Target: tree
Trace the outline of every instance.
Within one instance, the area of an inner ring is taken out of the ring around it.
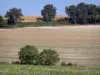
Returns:
[[[70,16],[70,22],[76,24],[82,24],[93,23],[97,24],[95,23],[100,23],[100,19],[99,21],[100,17],[100,7],[93,4],[86,4],[82,2],[83,3],[80,3],[75,6],[76,5],[72,5],[70,6],[65,8],[65,11],[68,16]]]
[[[71,23],[77,23],[77,18],[76,13],[77,15],[77,10],[75,5],[71,5],[71,6],[65,8],[65,12],[71,17],[70,20]]]
[[[51,4],[47,4],[49,5],[45,5],[41,12],[41,14],[43,17],[44,21],[49,22],[50,22],[55,18],[56,14],[56,8]]]
[[[97,18],[96,22],[99,23],[100,23],[100,6],[97,6]]]
[[[0,16],[0,28],[4,26],[4,21],[2,16]]]
[[[19,57],[21,64],[32,64],[37,65],[38,63],[38,51],[36,47],[35,46],[28,45],[24,46],[22,49],[21,47],[19,54],[18,52],[19,56]]]
[[[92,4],[88,4],[87,7],[88,17],[87,15],[88,23],[96,23],[98,12],[97,14],[97,9],[96,5]]]
[[[53,65],[59,61],[60,60],[59,57],[58,53],[54,50],[50,49],[44,49],[43,52],[40,53],[40,64],[43,65]]]
[[[86,4],[82,2],[83,3],[79,3],[76,8],[77,10],[77,14],[76,12],[77,18],[77,23],[82,24],[86,24],[87,22],[87,18],[88,14]]]
[[[21,8],[17,9],[18,8],[12,8],[11,10],[10,8],[8,12],[7,10],[7,14],[6,12],[5,17],[9,18],[8,19],[8,24],[11,23],[11,24],[15,24],[19,21],[21,20],[21,16],[23,16]]]

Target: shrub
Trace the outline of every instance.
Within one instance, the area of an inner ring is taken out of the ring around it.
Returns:
[[[74,65],[77,66],[76,62]]]
[[[72,63],[68,63],[67,66],[73,66],[73,64]]]
[[[58,53],[54,50],[50,49],[44,49],[40,54],[40,64],[43,65],[53,65],[59,61],[60,60],[59,57]]]
[[[20,64],[20,62],[19,61],[16,61],[12,62],[12,64]]]
[[[67,65],[63,60],[61,63],[61,66],[67,66]]]
[[[2,16],[0,16],[0,28],[3,27],[4,27],[4,21]]]
[[[38,63],[38,51],[36,47],[35,46],[28,45],[24,46],[24,47],[20,49],[19,56],[19,57],[21,64],[32,64],[37,65]]]
[[[71,63],[66,64],[63,60],[61,63],[61,66],[75,66]],[[76,62],[75,65],[76,66],[77,66]]]
[[[39,20],[41,21],[36,21],[36,25],[39,26],[46,26],[48,24],[46,22]]]
[[[41,21],[37,21],[35,22],[36,26],[53,26],[57,25],[57,22],[55,21],[50,22],[46,22],[39,20]]]
[[[9,64],[9,62],[1,61],[0,60],[0,64]]]

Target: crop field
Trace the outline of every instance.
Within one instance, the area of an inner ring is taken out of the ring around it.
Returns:
[[[55,66],[40,66],[26,65],[18,65],[4,64],[0,64],[0,75],[100,75],[100,67],[87,67],[77,66],[69,67]]]
[[[100,66],[100,26],[98,25],[89,25],[87,26],[72,26],[54,27],[28,27],[22,28],[4,29],[0,29],[0,61],[5,61],[10,62],[19,60],[18,59],[18,52],[20,49],[21,48],[26,45],[35,45],[40,50],[49,48],[57,50],[57,51],[59,54],[61,59],[59,63],[57,64],[60,64],[60,62],[65,61],[67,63],[76,63],[77,65],[92,66]],[[64,75],[66,74],[61,74]]]

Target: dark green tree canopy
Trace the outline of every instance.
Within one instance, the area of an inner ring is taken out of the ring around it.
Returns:
[[[82,2],[83,3],[80,3],[76,5],[72,5],[68,7],[65,8],[65,11],[67,15],[71,17],[70,21],[71,23],[75,23],[76,25],[76,23],[81,24],[96,23],[100,23],[99,18],[100,20],[100,7],[93,4],[86,4]]]
[[[69,16],[70,16],[72,21],[70,22],[74,23],[78,23],[76,22],[77,16],[74,14],[78,13],[75,11],[77,10],[75,5],[73,5],[65,8],[66,10],[65,11],[68,15]]]
[[[7,17],[11,16],[15,18],[21,18],[19,17],[23,16],[21,8],[17,9],[18,8],[12,8],[11,10],[10,8],[8,12],[7,10],[7,14],[6,12],[5,17]]]
[[[12,9],[8,9],[10,10],[6,12],[5,17],[9,18],[8,19],[8,22],[9,20],[12,24],[12,22],[17,23],[20,19],[21,21],[21,16],[23,16],[21,8],[17,9],[18,8],[10,8]]]
[[[51,4],[47,4],[49,5],[45,5],[41,12],[41,16],[42,15],[44,20],[47,22],[49,21],[50,22],[55,18],[56,14],[56,8]]]

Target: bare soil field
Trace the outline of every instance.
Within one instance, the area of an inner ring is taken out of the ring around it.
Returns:
[[[6,61],[10,62],[18,60],[18,51],[24,46],[28,44],[30,45],[34,45],[40,49],[38,50],[41,50],[47,48],[51,48],[57,50],[60,56],[61,60],[61,61],[59,62],[64,61],[67,63],[77,63],[79,65],[90,65],[94,66],[99,65],[100,67],[100,26],[98,25],[90,25],[86,26],[73,26],[55,27],[27,27],[23,28],[5,29],[0,29],[0,61]]]

